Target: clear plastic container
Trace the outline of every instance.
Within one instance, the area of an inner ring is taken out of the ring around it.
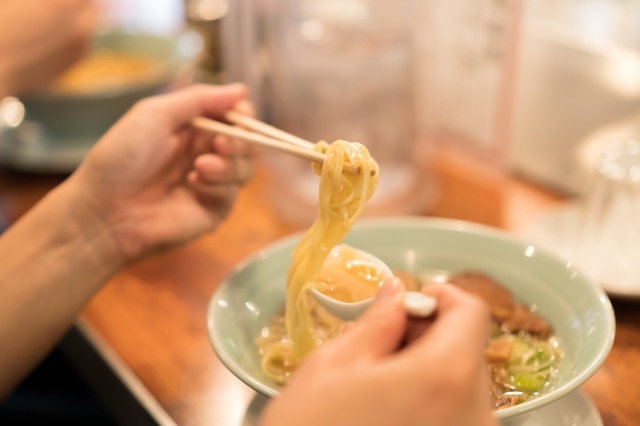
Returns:
[[[416,135],[415,87],[414,0],[391,2],[380,0],[273,0],[259,2],[238,2],[229,17],[225,41],[229,79],[249,82],[261,118],[285,130],[312,141],[344,139],[365,144],[380,165],[379,186],[364,215],[412,214],[425,212],[431,198],[433,181],[428,175],[429,147]],[[265,161],[274,180],[267,188],[268,195],[277,211],[288,220],[302,224],[309,224],[316,216],[318,193],[318,177],[312,172],[308,162],[276,152],[264,152]]]
[[[640,286],[640,263],[637,257],[640,241],[640,139],[626,139],[608,144],[603,149],[598,159],[591,182],[583,198],[583,206],[578,223],[578,233],[575,240],[574,255],[577,264],[595,279],[606,286],[624,289],[632,288],[637,290]]]

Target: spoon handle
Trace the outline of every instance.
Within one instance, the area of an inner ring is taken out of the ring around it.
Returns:
[[[436,299],[435,299],[420,292],[409,291],[404,294],[404,305],[410,317],[424,318],[430,316],[435,312],[437,305]]]

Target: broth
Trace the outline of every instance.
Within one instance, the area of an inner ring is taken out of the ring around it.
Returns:
[[[558,340],[548,322],[524,305],[515,301],[507,289],[485,274],[474,272],[464,272],[450,277],[449,281],[454,285],[481,298],[489,305],[492,315],[492,332],[485,351],[488,371],[491,381],[489,396],[494,409],[506,408],[529,400],[552,389],[563,355]],[[308,296],[313,327],[313,336],[317,346],[340,334],[345,323],[326,312],[312,297]],[[279,345],[290,348],[290,340],[287,334],[283,315],[279,315],[263,328],[256,342],[262,356],[267,348]],[[263,372],[277,384],[285,385],[295,372],[297,364],[268,363],[263,357]],[[400,271],[394,271],[395,275],[403,281],[407,290],[419,290],[425,283],[417,276],[404,273]]]

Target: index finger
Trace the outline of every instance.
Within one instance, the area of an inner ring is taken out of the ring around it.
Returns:
[[[157,112],[166,116],[173,127],[179,127],[189,122],[189,120],[198,116],[203,116],[213,118],[222,118],[225,112],[231,109],[239,102],[247,97],[247,88],[242,84],[236,83],[222,86],[217,86],[198,84],[189,87],[169,94],[153,98],[149,98],[148,102],[157,107]]]

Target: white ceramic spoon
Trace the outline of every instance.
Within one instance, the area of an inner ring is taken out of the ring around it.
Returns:
[[[356,302],[345,302],[337,300],[313,288],[311,292],[314,297],[323,308],[333,315],[345,321],[352,321],[362,314],[371,304],[376,298],[371,298]],[[420,292],[407,291],[404,295],[404,305],[409,315],[413,317],[427,317],[433,314],[436,308],[436,300]],[[349,248],[358,252],[358,257],[363,260],[370,262],[378,267],[385,279],[394,277],[390,268],[383,261],[369,253],[353,248]],[[328,261],[339,258],[343,245],[337,245],[331,252]]]

